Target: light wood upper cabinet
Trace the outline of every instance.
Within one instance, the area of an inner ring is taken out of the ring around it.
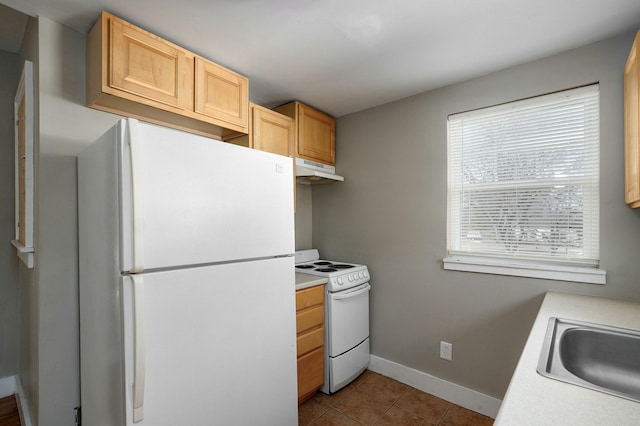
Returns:
[[[215,119],[222,120],[233,126],[246,127],[248,112],[248,92],[249,84],[248,79],[221,66],[200,57],[195,57],[196,69],[195,108],[196,112]]]
[[[334,118],[311,107],[295,101],[289,103],[273,109],[294,119],[296,127],[295,156],[320,163],[335,166],[335,120]]]
[[[250,102],[249,121],[249,134],[230,139],[228,141],[235,144],[286,156],[293,156],[293,147],[295,140],[295,125],[293,119],[282,114]]]
[[[187,51],[158,38],[138,28],[129,25],[118,19],[110,19],[110,52],[109,86],[126,92],[181,109],[189,108],[193,101],[193,82],[190,77],[193,73],[193,62],[194,56]]]
[[[626,64],[624,74],[624,115],[625,137],[625,201],[631,207],[636,208],[640,207],[640,134],[639,130],[640,122],[640,100],[639,96],[640,84],[640,71],[638,61],[638,49],[640,49],[640,32],[637,33]]]
[[[87,105],[94,108],[219,139],[225,139],[229,134],[248,133],[248,79],[106,12],[102,12],[101,17],[90,32],[87,41]]]
[[[295,138],[295,127],[294,122],[291,118],[266,108],[254,105],[252,109],[253,116],[252,121],[253,126],[252,131],[254,148],[287,156],[293,156],[293,149]]]

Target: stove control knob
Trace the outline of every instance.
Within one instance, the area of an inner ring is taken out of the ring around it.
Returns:
[[[352,274],[349,274],[348,279],[351,283],[352,282],[354,278]]]
[[[363,272],[359,272],[359,274],[358,274],[360,279],[363,279],[364,277]]]
[[[338,285],[343,285],[344,281],[343,281],[342,277],[338,277],[337,280]]]
[[[368,271],[365,270],[364,273],[365,278],[367,278],[368,280],[369,276]]]

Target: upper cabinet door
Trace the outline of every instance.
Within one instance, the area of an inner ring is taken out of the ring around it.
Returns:
[[[640,47],[640,31],[634,42],[625,67],[624,78],[624,111],[625,133],[625,200],[628,205],[635,208],[640,207],[640,136],[639,132],[640,122],[640,104],[639,93],[640,71],[638,61],[638,50]]]
[[[195,112],[242,128],[246,132],[248,125],[248,79],[221,66],[196,56],[196,67]]]
[[[110,19],[111,27],[110,59],[111,65],[109,83],[111,87],[118,89],[181,109],[190,108],[193,101],[193,55],[186,51],[141,29],[131,26],[116,18]]]
[[[297,156],[303,158],[314,161],[331,165],[335,165],[335,120],[331,117],[321,112],[303,104],[297,103],[298,132],[297,151]]]
[[[291,156],[292,154],[295,137],[295,128],[293,119],[284,115],[268,109],[254,105],[251,110],[253,115],[252,117],[253,127],[253,148],[286,156]]]

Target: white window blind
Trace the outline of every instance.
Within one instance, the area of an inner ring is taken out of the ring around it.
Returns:
[[[599,262],[599,88],[598,84],[451,116],[448,120],[448,250],[450,255],[467,255],[558,263],[569,265],[597,267]]]

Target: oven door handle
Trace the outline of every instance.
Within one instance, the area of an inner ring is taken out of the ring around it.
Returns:
[[[369,291],[371,287],[369,283],[366,283],[362,288],[352,291],[346,291],[335,293],[332,295],[332,299],[335,300],[342,300],[358,296],[359,295]]]

